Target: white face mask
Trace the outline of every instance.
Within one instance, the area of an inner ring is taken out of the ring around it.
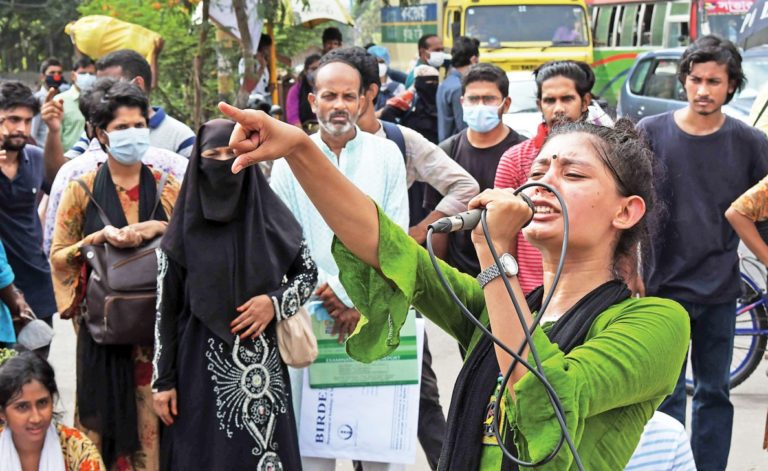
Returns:
[[[381,77],[385,76],[387,74],[388,68],[387,64],[383,63],[379,63],[378,65],[379,75]]]
[[[442,51],[433,51],[429,53],[429,57],[427,61],[428,65],[433,67],[438,68],[442,66],[445,60],[445,53]]]

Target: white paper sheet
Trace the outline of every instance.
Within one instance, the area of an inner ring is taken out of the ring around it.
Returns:
[[[304,374],[302,393],[299,439],[302,456],[410,464],[415,462],[416,450],[420,384],[410,385],[313,389],[309,387],[308,375]],[[416,319],[418,362],[420,375],[424,336],[424,319]]]

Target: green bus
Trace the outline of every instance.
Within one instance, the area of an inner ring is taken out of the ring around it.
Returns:
[[[743,18],[755,0],[640,0],[588,0],[591,26],[594,45],[594,59],[592,64],[596,75],[595,93],[612,105],[616,104],[621,86],[637,55],[647,50],[685,46],[700,35],[713,34],[735,41]]]

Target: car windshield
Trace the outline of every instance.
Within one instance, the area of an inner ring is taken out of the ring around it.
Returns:
[[[532,74],[530,79],[520,80],[510,80],[509,91],[509,95],[511,98],[511,105],[507,113],[532,112],[537,111],[536,98],[536,86]]]
[[[568,5],[504,5],[500,6],[489,6],[471,7],[466,9],[465,31],[467,36],[477,38],[485,47],[501,47],[507,43],[528,42],[535,42],[566,46],[581,46],[588,45],[589,36],[586,27],[585,11],[581,8]]]
[[[736,98],[745,99],[752,99],[756,98],[760,88],[768,82],[768,55],[762,55],[755,56],[745,56],[743,60],[742,65],[747,81],[742,91],[736,95]]]

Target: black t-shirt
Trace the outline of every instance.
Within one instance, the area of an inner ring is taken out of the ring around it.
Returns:
[[[43,238],[41,222],[37,212],[37,204],[40,190],[48,194],[50,186],[45,180],[45,172],[43,152],[41,148],[27,144],[18,156],[19,162],[17,176],[11,181],[0,171],[0,240],[3,244],[11,267],[15,276],[14,284],[24,293],[27,302],[39,318],[47,318],[56,313],[56,307],[49,263],[42,247]]]
[[[664,174],[656,183],[659,196],[666,207],[667,213],[655,238],[651,244],[649,257],[645,262],[644,275],[647,293],[651,295],[704,304],[715,304],[734,301],[739,295],[740,283],[738,263],[738,237],[723,215],[734,200],[768,174],[768,140],[763,133],[731,117],[727,117],[722,127],[714,133],[704,136],[690,135],[679,129],[671,112],[643,119],[637,126],[646,136],[664,170]]]
[[[475,178],[479,185],[481,191],[494,187],[494,183],[496,172],[501,156],[511,147],[526,139],[511,129],[508,135],[500,143],[488,148],[477,148],[471,145],[467,137],[467,129],[441,143],[441,146],[449,155]],[[454,232],[449,235],[447,263],[465,273],[475,276],[481,271],[472,240],[470,231]],[[439,192],[430,187],[425,197],[425,209],[433,210],[442,198]],[[451,146],[451,139],[456,139]]]

